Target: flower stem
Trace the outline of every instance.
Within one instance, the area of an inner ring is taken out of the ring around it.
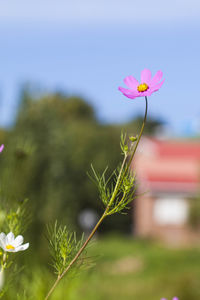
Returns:
[[[115,185],[115,188],[112,195],[110,200],[104,213],[106,213],[107,216],[107,212],[111,206],[115,199],[119,190],[119,188],[120,188],[123,177],[123,170],[126,162],[127,156],[128,155],[125,155],[121,166],[117,181]]]
[[[62,274],[59,275],[45,298],[45,300],[49,299],[49,298],[60,281],[69,270],[72,266],[77,260],[80,256],[85,248],[96,232],[98,228],[108,214],[107,214],[110,208],[116,197],[124,177],[129,168],[134,156],[136,151],[143,132],[146,121],[147,116],[147,112],[148,106],[147,97],[145,97],[145,99],[146,105],[144,118],[140,133],[133,151],[131,154],[128,164],[127,164],[124,173],[123,170],[127,159],[127,155],[125,155],[122,164],[114,190],[110,200],[104,212],[99,220],[95,226],[87,239],[75,256],[71,261]]]
[[[147,117],[148,103],[147,97],[145,95],[145,105],[146,103],[145,109],[145,113],[141,129],[136,143],[133,151],[130,157],[128,164],[126,168],[126,172],[128,168],[129,168],[134,156],[136,151],[142,135],[144,130],[145,125]]]
[[[60,276],[59,274],[55,282],[45,298],[45,300],[47,300],[50,296],[56,287],[59,282],[72,266],[77,260],[82,253],[85,248],[91,239],[94,235],[100,225],[106,216],[106,209],[103,214],[93,229],[89,236],[85,242],[79,250],[75,256]]]
[[[148,101],[146,95],[145,98],[145,104],[146,104],[145,108],[145,112],[143,121],[142,125],[137,141],[133,150],[130,156],[130,158],[128,164],[126,166],[125,170],[122,175],[122,178],[121,175],[125,162],[126,162],[126,156],[122,164],[122,167],[120,171],[120,177],[119,175],[117,183],[115,187],[116,193],[116,195],[118,191],[124,178],[124,177],[129,169],[130,166],[135,154],[139,143],[144,130],[145,125],[146,123],[148,107]],[[113,196],[110,201],[109,206],[113,203],[114,199],[113,198],[112,200]],[[115,192],[114,190],[114,192],[113,195]],[[117,187],[117,191],[116,189]]]

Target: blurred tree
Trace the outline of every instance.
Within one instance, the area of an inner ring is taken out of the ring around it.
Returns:
[[[90,163],[93,163],[100,172],[109,164],[110,170],[114,169],[119,159],[119,147],[118,143],[119,133],[115,127],[109,126],[102,126],[97,121],[92,107],[81,99],[77,97],[67,97],[60,93],[50,95],[46,95],[36,100],[28,90],[23,90],[21,103],[14,127],[8,131],[5,141],[6,145],[6,152],[1,162],[1,173],[4,175],[1,181],[4,188],[4,198],[9,199],[11,201],[28,197],[30,200],[29,204],[33,213],[33,222],[30,231],[34,233],[35,244],[40,245],[40,237],[46,223],[57,220],[68,224],[73,228],[77,226],[77,216],[81,209],[88,207],[99,210],[101,206],[96,188],[90,181],[86,173],[90,168]]]

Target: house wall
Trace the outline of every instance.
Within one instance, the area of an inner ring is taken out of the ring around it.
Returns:
[[[134,225],[135,223],[134,231],[137,236],[147,236],[151,235],[153,226],[153,221],[152,216],[154,199],[149,195],[145,194],[147,195],[141,195],[137,197],[136,196],[135,202]]]
[[[149,194],[140,195],[135,201],[134,227],[134,231],[137,236],[144,237],[150,237],[158,239],[170,245],[180,245],[187,244],[196,240],[197,238],[197,234],[191,230],[188,224],[189,207],[189,203],[187,199],[171,195],[166,195],[160,196]],[[166,196],[168,200],[169,198],[168,205],[172,207],[168,209],[165,206],[165,208],[171,216],[164,217],[164,222],[161,222],[163,213],[164,212],[160,211],[161,215],[160,221],[156,216],[158,212],[155,213],[155,209],[162,209],[158,205],[158,198],[162,203],[162,198],[165,202]],[[175,214],[174,209],[178,209]],[[176,205],[173,204],[177,201]],[[175,200],[178,199],[178,201]]]

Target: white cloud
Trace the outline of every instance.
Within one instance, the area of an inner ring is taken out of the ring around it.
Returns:
[[[25,21],[36,22],[50,22],[74,24],[121,24],[131,24],[138,23],[142,24],[148,22],[157,23],[173,21],[177,22],[197,20],[200,18],[200,0],[150,0],[97,0],[41,0],[16,0],[18,1],[10,0],[4,1],[0,0],[0,17],[1,21],[12,22],[21,22]]]

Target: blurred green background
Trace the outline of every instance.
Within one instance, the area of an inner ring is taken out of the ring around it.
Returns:
[[[196,300],[200,298],[199,284],[200,270],[199,266],[200,262],[200,249],[168,249],[154,242],[135,240],[125,237],[113,235],[109,235],[95,241],[89,248],[87,254],[96,264],[88,270],[83,270],[80,274],[76,275],[72,274],[65,277],[60,283],[51,299],[54,300],[66,299],[71,300],[99,300],[108,299],[112,300],[117,299],[121,300],[125,299],[129,300],[133,299],[142,300],[146,299],[151,300],[160,299],[164,296],[168,299],[178,295],[180,300]],[[22,255],[26,256],[25,267],[20,276],[15,276],[13,281],[6,295],[3,299],[34,299],[43,300],[49,286],[55,279],[46,267],[38,264],[37,260],[30,261],[30,252],[27,252]]]
[[[1,212],[8,213],[10,209],[21,203],[23,199],[28,198],[28,212],[31,216],[31,222],[25,235],[25,241],[30,241],[30,248],[26,252],[17,254],[18,265],[26,267],[15,275],[12,269],[7,271],[6,277],[13,280],[3,299],[43,299],[54,279],[53,270],[50,265],[51,260],[49,256],[46,225],[51,224],[58,220],[60,224],[66,224],[70,230],[75,230],[80,234],[82,230],[79,225],[78,218],[80,212],[86,209],[93,209],[99,217],[103,210],[96,188],[86,174],[90,169],[91,162],[100,173],[107,166],[110,174],[116,167],[121,157],[119,143],[121,128],[131,134],[136,134],[141,126],[141,116],[126,124],[103,125],[97,119],[93,108],[81,98],[69,96],[62,93],[42,94],[25,86],[21,93],[19,106],[14,125],[8,129],[2,129],[0,133],[0,142],[5,144],[5,148],[0,157],[1,179]],[[163,296],[170,297],[177,294],[182,300],[191,299],[199,299],[200,249],[167,249],[152,241],[133,240],[133,211],[131,206],[126,215],[115,215],[106,219],[98,233],[97,239],[88,250],[87,255],[94,264],[87,270],[82,271],[79,275],[72,274],[61,282],[52,299],[128,299],[147,300],[159,299]],[[152,134],[161,124],[160,120],[149,119],[146,129],[146,134]],[[2,229],[4,220],[3,214],[0,220]]]

